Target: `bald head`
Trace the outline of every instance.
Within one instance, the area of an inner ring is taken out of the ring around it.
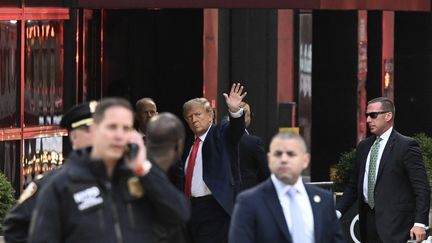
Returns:
[[[138,100],[136,104],[136,119],[138,120],[139,124],[139,128],[141,132],[145,132],[146,130],[147,125],[150,119],[154,116],[158,114],[156,104],[153,99],[149,98],[143,98],[139,100]]]
[[[180,120],[174,115],[170,113],[165,112],[151,118],[147,125],[146,136],[146,145],[148,149],[149,156],[153,158],[155,161],[162,169],[167,170],[176,160],[180,158],[182,151],[185,138],[185,132],[184,127]]]

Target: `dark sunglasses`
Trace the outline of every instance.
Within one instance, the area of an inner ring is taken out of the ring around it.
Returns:
[[[379,114],[384,114],[390,112],[388,111],[382,111],[378,112],[375,112],[365,113],[366,118],[369,117],[372,119],[376,119],[377,118]]]

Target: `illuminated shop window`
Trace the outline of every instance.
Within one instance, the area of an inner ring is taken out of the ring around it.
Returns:
[[[63,42],[63,21],[33,21],[27,20],[25,28],[25,76],[24,99],[24,122],[25,126],[58,125],[60,121],[63,110]]]
[[[0,127],[3,128],[19,127],[19,85],[20,81],[19,68],[19,62],[20,58],[19,54],[18,35],[18,28],[19,22],[11,20],[12,21],[0,21]]]
[[[30,183],[34,179],[39,175],[44,173],[48,171],[54,170],[60,167],[64,162],[62,142],[62,136],[52,136],[50,137],[45,137],[32,139],[28,139],[24,141],[24,153],[22,157],[24,182],[24,187]]]

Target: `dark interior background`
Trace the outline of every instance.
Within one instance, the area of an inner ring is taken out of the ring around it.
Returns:
[[[107,10],[104,38],[104,67],[103,74],[104,92],[103,96],[121,96],[127,98],[134,104],[139,98],[150,97],[156,101],[159,112],[168,111],[181,117],[182,106],[184,102],[192,98],[202,96],[202,75],[203,46],[202,42],[203,28],[203,14],[202,9],[165,9],[161,10]]]

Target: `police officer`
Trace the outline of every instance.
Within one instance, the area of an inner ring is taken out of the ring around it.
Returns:
[[[156,220],[160,223],[170,226],[185,224],[189,217],[189,205],[184,197],[169,181],[162,171],[153,167],[147,159],[146,150],[142,138],[138,132],[133,129],[133,112],[130,104],[125,100],[118,98],[106,98],[99,103],[93,116],[94,121],[90,129],[92,137],[92,147],[78,155],[70,157],[67,170],[60,171],[51,179],[49,184],[41,191],[31,223],[30,232],[30,242],[117,242],[121,243],[136,242],[152,242],[152,223]]]
[[[20,243],[27,242],[29,225],[32,212],[34,208],[38,191],[45,185],[49,178],[53,175],[55,171],[51,171],[46,173],[38,175],[36,179],[28,185],[21,195],[17,204],[11,210],[6,217],[3,226],[5,241],[9,243]],[[69,136],[73,149],[80,149],[90,146],[90,137],[89,126],[93,121],[92,114],[96,107],[97,103],[95,100],[77,105],[68,110],[62,118],[60,125],[68,130]]]

